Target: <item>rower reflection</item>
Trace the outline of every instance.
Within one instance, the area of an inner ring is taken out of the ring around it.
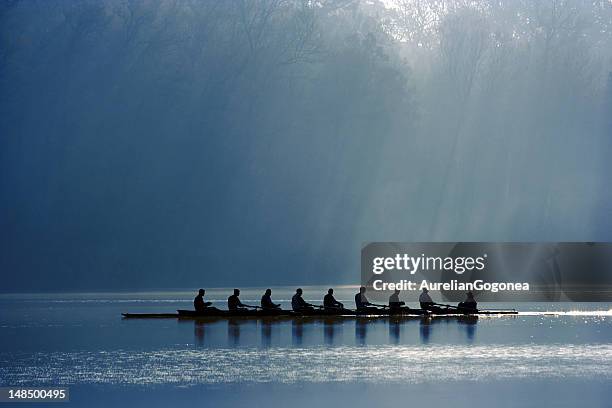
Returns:
[[[301,346],[303,342],[303,322],[299,319],[294,319],[292,322],[292,342],[294,346]]]
[[[204,344],[205,328],[205,323],[201,321],[195,320],[194,322],[194,326],[195,330],[194,330],[196,341],[197,344],[200,345]]]
[[[476,332],[476,327],[478,320],[478,316],[458,316],[454,318],[432,317],[421,318],[419,331],[421,342],[425,344],[429,343],[431,334],[435,326],[442,326],[446,328],[447,335],[449,331],[453,326],[457,327],[464,332],[467,339],[470,343],[474,340]]]
[[[432,318],[426,317],[421,319],[419,330],[420,338],[422,343],[427,344],[429,343],[430,335],[431,330]]]
[[[401,322],[399,320],[391,319],[388,324],[389,324],[389,337],[390,341],[394,344],[399,344],[400,336],[400,326]]]
[[[334,319],[325,319],[323,328],[325,344],[330,345],[334,345],[334,337],[341,337],[342,330],[342,326],[343,322],[341,321],[337,321]]]
[[[239,344],[240,340],[240,333],[241,329],[240,327],[242,323],[238,320],[233,319],[229,319],[228,322],[228,343],[235,346]]]
[[[475,337],[478,319],[478,316],[463,316],[458,318],[458,323],[459,327],[465,329],[466,336],[469,342],[472,343]]]
[[[261,323],[261,331],[262,345],[265,347],[270,347],[271,343],[272,331],[272,322],[269,320],[264,319]]]
[[[356,343],[360,345],[366,345],[368,320],[367,318],[357,318],[355,324],[355,333]]]

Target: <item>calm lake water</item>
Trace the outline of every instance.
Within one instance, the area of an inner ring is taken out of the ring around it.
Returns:
[[[123,320],[120,312],[173,312],[178,308],[190,308],[194,293],[188,291],[151,293],[22,295],[0,295],[0,386],[70,386],[71,406],[185,406],[190,405],[217,406],[385,406],[433,404],[452,407],[529,406],[612,406],[612,303],[524,303],[513,305],[523,313],[517,316],[497,316],[472,319],[444,317],[391,320],[379,318],[245,320],[200,322],[171,319]],[[224,308],[230,289],[207,290],[207,299]],[[294,288],[273,288],[273,299],[287,306]],[[262,288],[244,289],[241,298],[244,303],[258,304]],[[326,287],[307,287],[304,298],[320,303]],[[338,288],[336,298],[352,306],[355,288]],[[493,304],[489,307],[503,308],[511,305]]]

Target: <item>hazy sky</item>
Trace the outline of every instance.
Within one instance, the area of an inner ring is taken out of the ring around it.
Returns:
[[[3,281],[0,291],[141,289],[358,282],[361,243],[372,241],[465,241],[610,240],[612,227],[609,183],[612,130],[611,6],[607,2],[458,1],[441,10],[435,2],[400,1],[393,11],[376,2],[336,1],[316,3],[264,1],[191,3],[169,0],[150,2],[91,1],[4,1],[0,6],[0,265]]]

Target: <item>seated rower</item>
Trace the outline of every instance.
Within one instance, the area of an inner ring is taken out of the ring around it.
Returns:
[[[391,310],[400,310],[405,304],[405,302],[401,301],[399,298],[400,290],[395,290],[395,291],[389,298],[389,306]]]
[[[239,289],[234,289],[234,293],[228,299],[228,307],[229,311],[242,310],[248,307],[248,306],[243,304],[239,299],[240,291]]]
[[[432,299],[428,293],[428,289],[427,288],[423,288],[422,292],[419,297],[419,300],[421,309],[427,310],[431,310],[435,309],[433,300]]]
[[[376,313],[382,310],[374,306],[376,305],[371,304],[368,300],[365,295],[366,291],[366,287],[362,286],[360,288],[360,292],[355,295],[355,301],[356,307],[358,312],[363,313]]]
[[[324,297],[324,308],[333,310],[342,309],[344,305],[336,300],[333,295],[334,291],[331,287],[329,290],[328,288],[328,292]]]
[[[458,304],[458,307],[462,309],[468,309],[476,311],[477,309],[477,303],[472,292],[468,291],[466,295],[466,300],[463,301]]]
[[[310,312],[314,311],[314,306],[304,301],[302,297],[303,292],[301,288],[298,288],[292,298],[291,302],[293,311],[302,312]]]
[[[205,311],[205,309],[211,306],[213,302],[204,302],[205,289],[199,289],[198,295],[194,298],[194,309],[199,312]]]
[[[263,309],[272,310],[280,309],[280,304],[276,304],[272,302],[271,297],[271,293],[272,293],[271,289],[267,289],[261,299],[261,306]]]

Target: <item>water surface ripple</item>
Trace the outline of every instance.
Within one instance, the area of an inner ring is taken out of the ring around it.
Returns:
[[[548,345],[426,346],[391,346],[278,348],[264,349],[254,347],[250,348],[184,349],[134,352],[121,350],[107,351],[0,354],[0,385],[62,384],[177,384],[184,385],[257,382],[305,383],[336,382],[383,382],[420,383],[432,381],[451,381],[538,378],[598,378],[602,380],[612,380],[612,345],[604,344],[552,344]]]

